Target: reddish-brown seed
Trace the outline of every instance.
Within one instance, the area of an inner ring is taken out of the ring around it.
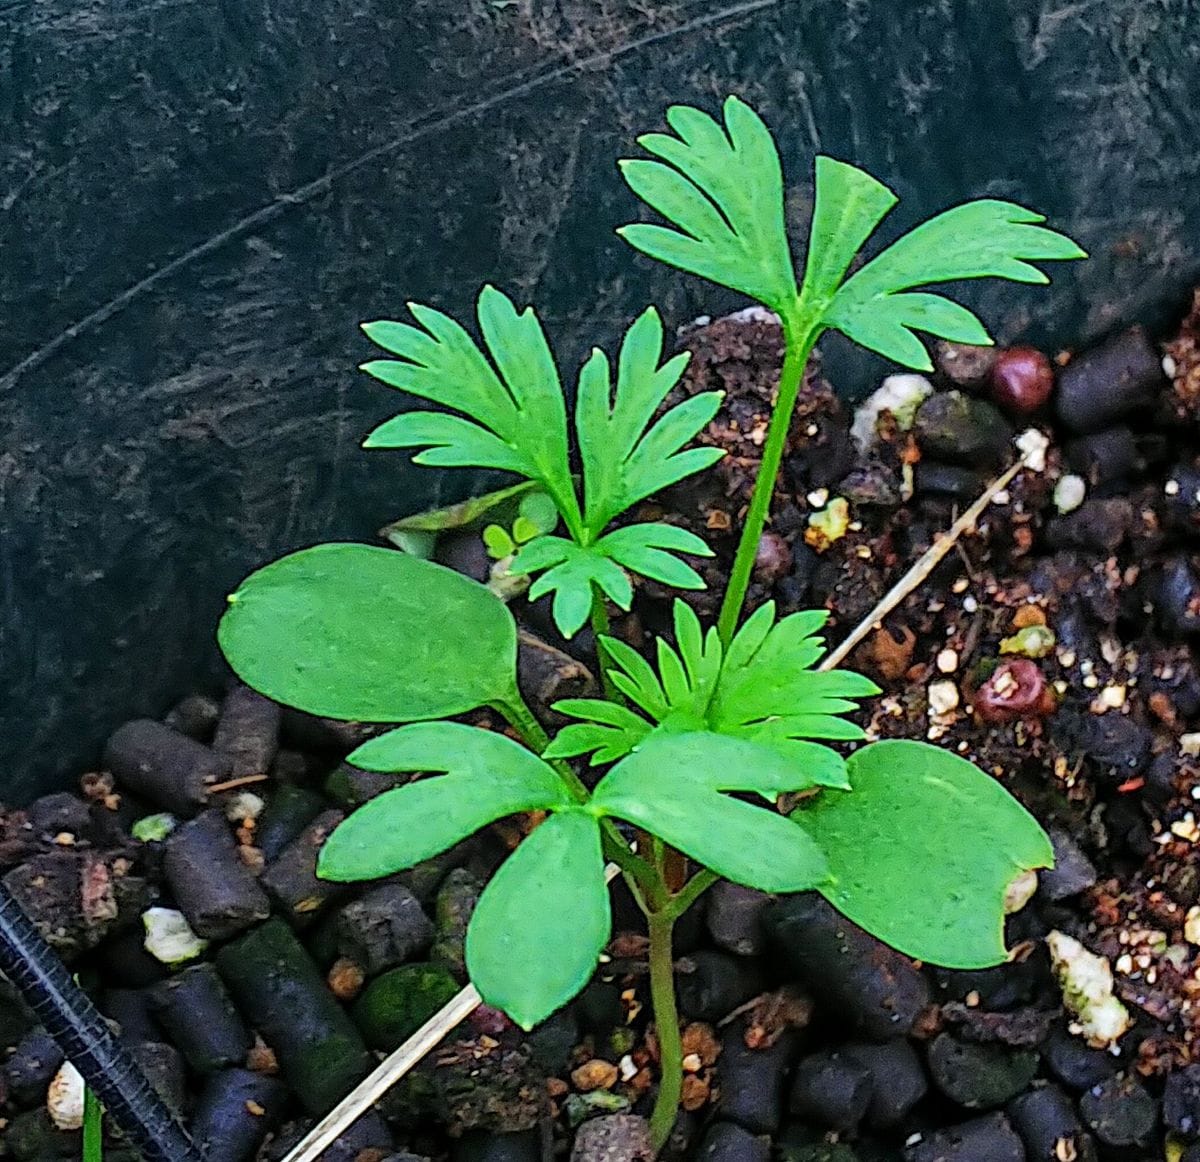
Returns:
[[[1001,351],[993,366],[991,374],[992,392],[995,402],[1007,411],[1023,415],[1035,412],[1047,403],[1054,385],[1054,372],[1050,361],[1045,354],[1033,348],[1025,347],[1013,347]]]
[[[982,720],[988,723],[1002,723],[1024,718],[1042,717],[1053,710],[1053,696],[1047,688],[1043,674],[1035,662],[1025,658],[1014,658],[1000,663],[990,676],[976,691],[973,698],[974,709]]]

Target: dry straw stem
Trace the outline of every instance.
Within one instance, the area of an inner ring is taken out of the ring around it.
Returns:
[[[364,1113],[428,1054],[482,1002],[474,987],[469,984],[387,1058],[308,1134],[283,1162],[313,1162]],[[834,668],[895,608],[926,579],[962,536],[971,531],[987,507],[1027,464],[1022,458],[992,482],[976,500],[888,592],[840,645],[824,657],[817,668],[824,671]],[[606,882],[610,882],[620,873],[615,864],[606,866]]]

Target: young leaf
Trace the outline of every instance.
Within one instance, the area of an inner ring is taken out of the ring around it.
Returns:
[[[656,734],[612,769],[596,787],[592,802],[599,811],[634,823],[731,881],[769,891],[801,891],[820,885],[828,878],[828,866],[818,846],[794,823],[768,809],[730,798],[723,791],[752,791],[768,797],[809,786],[806,776],[793,764],[755,746],[709,733]]]
[[[919,330],[947,340],[983,345],[992,342],[981,322],[966,308],[930,292],[905,293],[919,286],[961,279],[1000,277],[1020,282],[1045,284],[1050,279],[1031,262],[1084,258],[1086,253],[1071,240],[1040,225],[1046,218],[1016,204],[983,198],[955,207],[916,227],[850,277],[835,294],[824,316],[824,325],[840,330],[854,341],[900,363],[921,370],[933,370],[928,354],[914,332]],[[853,167],[842,166],[835,172],[840,175]],[[840,183],[841,176],[827,179]]]
[[[362,369],[386,384],[462,413],[465,417],[418,411],[401,414],[374,430],[363,446],[388,448],[423,447],[414,460],[420,464],[493,468],[513,472],[539,482],[552,497],[567,522],[578,524],[579,515],[570,468],[565,403],[560,379],[542,328],[531,307],[519,313],[510,299],[494,288],[486,285],[479,296],[477,314],[486,354],[459,323],[433,308],[410,303],[410,310],[419,327],[387,320],[363,325],[366,335],[399,359],[367,362]]]
[[[732,96],[725,102],[725,130],[697,109],[674,107],[667,120],[678,136],[649,134],[638,141],[659,159],[621,162],[629,187],[678,229],[640,223],[618,231],[635,247],[662,261],[743,292],[772,308],[811,342],[825,328],[836,328],[863,346],[920,371],[933,367],[916,331],[959,342],[990,344],[983,325],[971,312],[941,295],[913,288],[952,280],[995,277],[1042,284],[1049,279],[1030,263],[1086,257],[1073,241],[1040,225],[1044,217],[1012,203],[983,198],[952,209],[914,229],[843,282],[859,250],[898,199],[886,186],[853,165],[823,156],[816,159],[816,191],[803,284],[798,296],[783,215],[783,188],[778,155],[769,131],[750,108]]]
[[[705,557],[715,555],[702,539],[688,530],[665,524],[633,524],[613,531],[596,542],[595,549],[632,572],[675,588],[693,590],[706,588],[704,581],[694,569],[672,554],[679,552]]]
[[[503,1011],[527,1031],[573,998],[591,978],[610,932],[611,919],[598,820],[583,809],[560,810],[533,830],[499,869],[481,895],[466,933],[466,963],[470,977],[485,1002]]]
[[[251,574],[232,596],[218,629],[218,641],[234,671],[249,685],[274,700],[317,715],[362,722],[405,722],[453,715],[511,697],[515,688],[516,626],[504,604],[484,587],[448,569],[395,550],[333,542],[288,555]]]
[[[545,758],[568,758],[590,753],[590,765],[613,762],[634,750],[651,731],[651,725],[646,720],[619,704],[597,699],[564,699],[554,705],[559,713],[572,715],[587,721],[569,725],[560,730],[543,754]]]
[[[520,547],[508,571],[512,574],[525,574],[546,570],[532,585],[529,591],[529,601],[535,601],[548,593],[554,593],[552,613],[557,626],[564,637],[570,638],[581,628],[591,612],[595,590],[601,591],[619,607],[628,611],[632,602],[632,587],[628,577],[597,545],[583,546],[564,538],[542,535]]]
[[[511,486],[447,506],[422,512],[392,522],[379,531],[381,537],[390,541],[396,533],[442,533],[458,529],[478,527],[483,523],[505,523],[515,518],[519,512],[526,515],[526,504],[531,505],[530,512],[542,512],[542,503],[549,503],[553,519],[557,522],[557,510],[552,501],[539,487],[536,482],[527,480]],[[543,532],[554,531],[552,525]]]
[[[658,644],[659,671],[627,644],[607,637],[602,642],[615,667],[608,672],[615,687],[654,722],[674,731],[704,730],[754,743],[788,758],[807,772],[810,786],[846,787],[845,761],[832,749],[805,740],[817,738],[852,740],[864,737],[860,727],[840,716],[855,708],[855,700],[879,692],[870,680],[848,671],[819,672],[811,668],[824,650],[817,632],[829,616],[823,611],[798,612],[774,624],[774,605],[768,602],[746,621],[724,654],[714,630],[704,638],[698,621],[683,601],[675,601],[676,654],[661,638]],[[642,736],[625,721],[619,731],[576,731],[563,741],[573,754],[585,753],[585,743],[603,744],[605,758],[593,757],[593,762],[610,761],[625,743],[631,750]],[[555,707],[570,716],[604,722],[597,708],[608,704],[579,698]]]
[[[848,759],[853,793],[824,793],[792,814],[826,854],[833,882],[820,888],[832,904],[857,924],[911,957],[952,968],[984,968],[1006,960],[1003,939],[1003,901],[1008,885],[1025,870],[1053,865],[1050,843],[1032,816],[994,779],[959,756],[919,741],[893,740],[867,745]]]
[[[652,424],[656,413],[681,376],[690,356],[679,355],[661,365],[664,331],[657,311],[651,306],[631,325],[623,341],[619,357],[616,392],[613,398],[609,361],[603,352],[595,349],[580,371],[576,410],[576,420],[583,470],[585,523],[593,539],[614,519],[638,501],[718,461],[725,453],[717,448],[682,449],[715,415],[723,393],[703,392],[673,407]]]
[[[619,164],[630,189],[678,229],[648,224],[628,225],[618,231],[629,243],[650,256],[746,294],[781,313],[792,309],[797,293],[793,263],[785,228],[783,182],[779,157],[769,130],[749,106],[732,95],[724,104],[724,127],[698,109],[678,105],[667,111],[667,123],[676,135],[650,134],[638,138],[639,145],[660,160],[625,160]]]
[[[386,772],[441,771],[449,772],[382,793],[355,811],[331,833],[318,859],[318,875],[326,880],[349,881],[377,878],[408,868],[442,852],[494,820],[522,811],[565,808],[571,802],[558,775],[536,755],[504,735],[456,723],[438,722],[402,726],[364,744],[349,756],[348,763],[365,770]]]

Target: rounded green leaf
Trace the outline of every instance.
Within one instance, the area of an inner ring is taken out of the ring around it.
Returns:
[[[826,853],[834,882],[819,889],[845,916],[908,956],[950,968],[983,968],[1003,962],[1007,955],[1003,939],[1004,899],[1007,886],[1025,870],[1053,865],[1050,842],[1034,818],[993,778],[953,753],[917,741],[891,740],[868,745],[851,756],[847,763],[852,792],[826,793],[792,815]]]
[[[355,811],[332,832],[320,853],[317,875],[327,880],[350,881],[376,878],[409,868],[443,851],[494,820],[519,812],[567,806],[571,801],[560,778],[542,759],[504,735],[458,723],[436,722],[402,726],[362,745],[350,757],[351,762],[365,770],[388,772],[424,770],[449,772],[382,793]]]
[[[482,894],[471,919],[466,938],[466,962],[470,977],[485,1002],[506,1013],[527,1031],[574,997],[590,979],[610,932],[611,919],[598,820],[580,808],[556,813],[536,828],[500,868]]]
[[[510,695],[515,683],[516,626],[503,602],[483,586],[444,567],[394,550],[349,543],[331,543],[290,554],[251,574],[231,597],[217,633],[220,646],[240,679],[270,698],[316,715],[361,722],[404,722],[455,715]]]

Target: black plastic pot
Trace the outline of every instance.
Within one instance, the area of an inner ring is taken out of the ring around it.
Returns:
[[[865,165],[904,195],[897,226],[969,195],[1004,194],[1042,209],[1093,252],[1041,294],[1001,284],[973,288],[995,332],[1056,346],[1177,310],[1200,265],[1198,10],[1195,0],[1118,0],[1055,8],[1034,2],[746,0],[727,4],[586,0],[366,0],[281,6],[263,1],[0,0],[0,794],[22,800],[76,775],[121,718],[160,711],[218,662],[212,636],[224,595],[248,569],[282,550],[332,536],[366,536],[385,519],[471,485],[407,468],[401,456],[357,452],[358,437],[395,402],[353,368],[366,350],[355,325],[420,298],[462,312],[486,279],[537,302],[568,365],[653,300],[676,322],[733,305],[729,297],[634,255],[611,231],[639,211],[612,164],[673,100],[715,106],[726,92],[739,92],[762,110],[783,143],[794,222],[807,217],[812,155],[820,149]],[[873,370],[830,345],[843,384],[864,386]]]

